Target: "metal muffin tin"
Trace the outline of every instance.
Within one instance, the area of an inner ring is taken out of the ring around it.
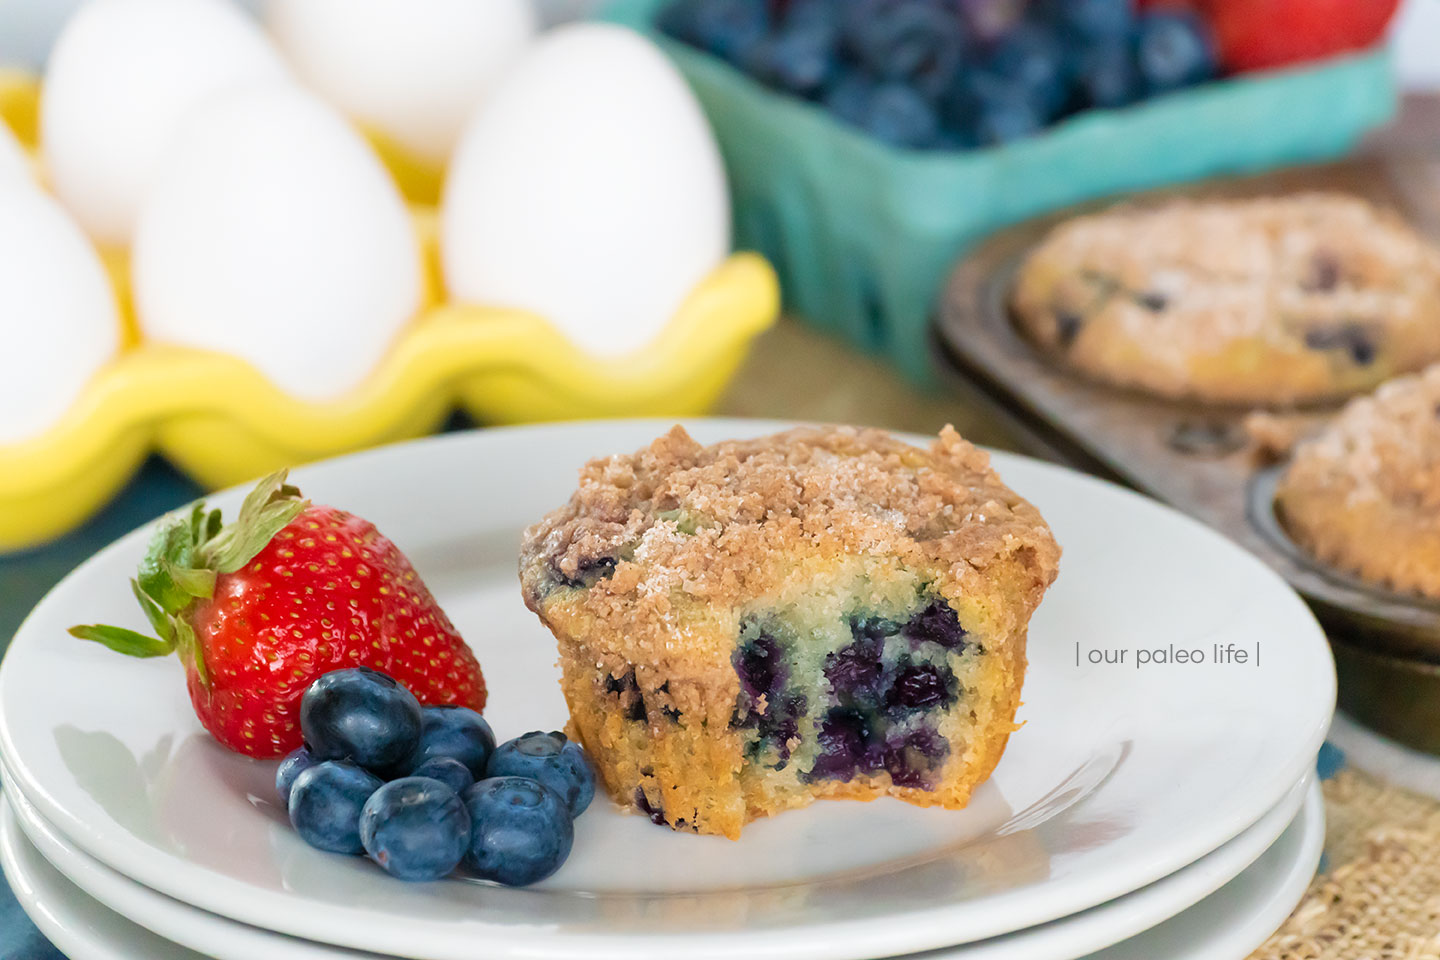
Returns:
[[[1374,586],[1313,559],[1289,537],[1274,508],[1274,492],[1284,464],[1265,464],[1257,455],[1243,422],[1255,408],[1167,400],[1094,382],[1066,367],[1057,355],[1033,344],[1016,328],[1008,304],[1016,273],[1027,254],[1058,222],[1108,205],[1090,204],[1009,228],[978,247],[951,273],[932,333],[935,348],[954,383],[984,402],[1028,451],[1114,479],[1177,507],[1222,532],[1266,561],[1306,598],[1330,636],[1340,678],[1340,705],[1359,720],[1402,742],[1440,754],[1440,603]],[[1363,196],[1398,211],[1423,231],[1440,236],[1440,161],[1419,159],[1363,160],[1153,192],[1125,199],[1130,206],[1161,202],[1179,196],[1251,196],[1311,190],[1338,190]],[[1343,404],[1337,403],[1294,411],[1321,423]]]

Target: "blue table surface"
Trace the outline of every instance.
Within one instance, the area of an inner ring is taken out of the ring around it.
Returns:
[[[0,557],[0,649],[7,645],[24,617],[45,592],[73,568],[102,547],[136,527],[201,495],[201,489],[157,457],[149,461],[120,496],[84,527],[48,545],[16,555]],[[0,960],[66,960],[33,925],[17,903],[7,884],[0,883]],[[1321,777],[1333,776],[1344,760],[1328,743],[1318,759]]]

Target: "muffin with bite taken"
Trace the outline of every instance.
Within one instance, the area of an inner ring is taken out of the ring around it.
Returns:
[[[985,455],[948,427],[926,451],[877,431],[848,428],[799,429],[764,438],[700,446],[679,426],[641,451],[590,461],[571,500],[526,531],[519,564],[524,598],[557,639],[573,735],[583,742],[613,799],[675,829],[737,837],[746,821],[830,797],[868,799],[886,795],[923,805],[963,808],[1000,759],[1019,707],[1028,620],[1058,571],[1059,548],[1038,511],[1001,482]]]

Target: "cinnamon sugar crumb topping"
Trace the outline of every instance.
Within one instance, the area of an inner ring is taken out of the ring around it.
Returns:
[[[1287,476],[1287,484],[1328,485],[1343,493],[1343,502],[1388,501],[1402,507],[1422,510],[1432,516],[1440,515],[1440,364],[1421,373],[1388,381],[1372,395],[1351,401],[1328,429],[1299,447]]]
[[[665,648],[677,641],[708,648],[715,657],[727,656],[734,629],[705,631],[703,615],[681,616],[674,604],[702,604],[709,611],[735,611],[808,575],[802,568],[808,558],[874,557],[959,578],[982,574],[995,563],[1021,564],[1032,581],[1033,606],[1055,575],[1060,551],[1038,511],[1001,482],[985,454],[947,425],[928,451],[902,443],[881,430],[841,427],[797,429],[769,437],[702,446],[678,426],[638,453],[597,459],[585,465],[572,500],[526,532],[520,561],[527,603],[537,611],[554,583],[590,587],[576,603],[585,617],[605,620],[615,633],[628,634],[628,656],[637,663],[666,660]],[[690,629],[715,634],[707,640],[685,633]]]

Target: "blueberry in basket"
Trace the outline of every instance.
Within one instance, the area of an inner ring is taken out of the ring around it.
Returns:
[[[479,878],[511,885],[531,884],[556,872],[573,847],[574,820],[594,799],[594,776],[582,749],[559,732],[530,732],[498,747],[490,726],[475,710],[451,706],[420,707],[412,693],[388,675],[361,666],[325,673],[304,692],[299,710],[305,743],[286,757],[275,770],[276,792],[299,836],[315,848],[336,854],[364,854],[393,877],[409,881],[435,881],[454,873],[463,863]]]
[[[1007,143],[1033,136],[1063,119],[1091,109],[1113,109],[1206,81],[1218,75],[1216,49],[1208,20],[1193,11],[1162,6],[1139,11],[1131,0],[708,0],[674,0],[661,10],[656,25],[670,36],[719,57],[780,93],[814,101],[838,120],[894,147],[917,150],[956,150]]]

